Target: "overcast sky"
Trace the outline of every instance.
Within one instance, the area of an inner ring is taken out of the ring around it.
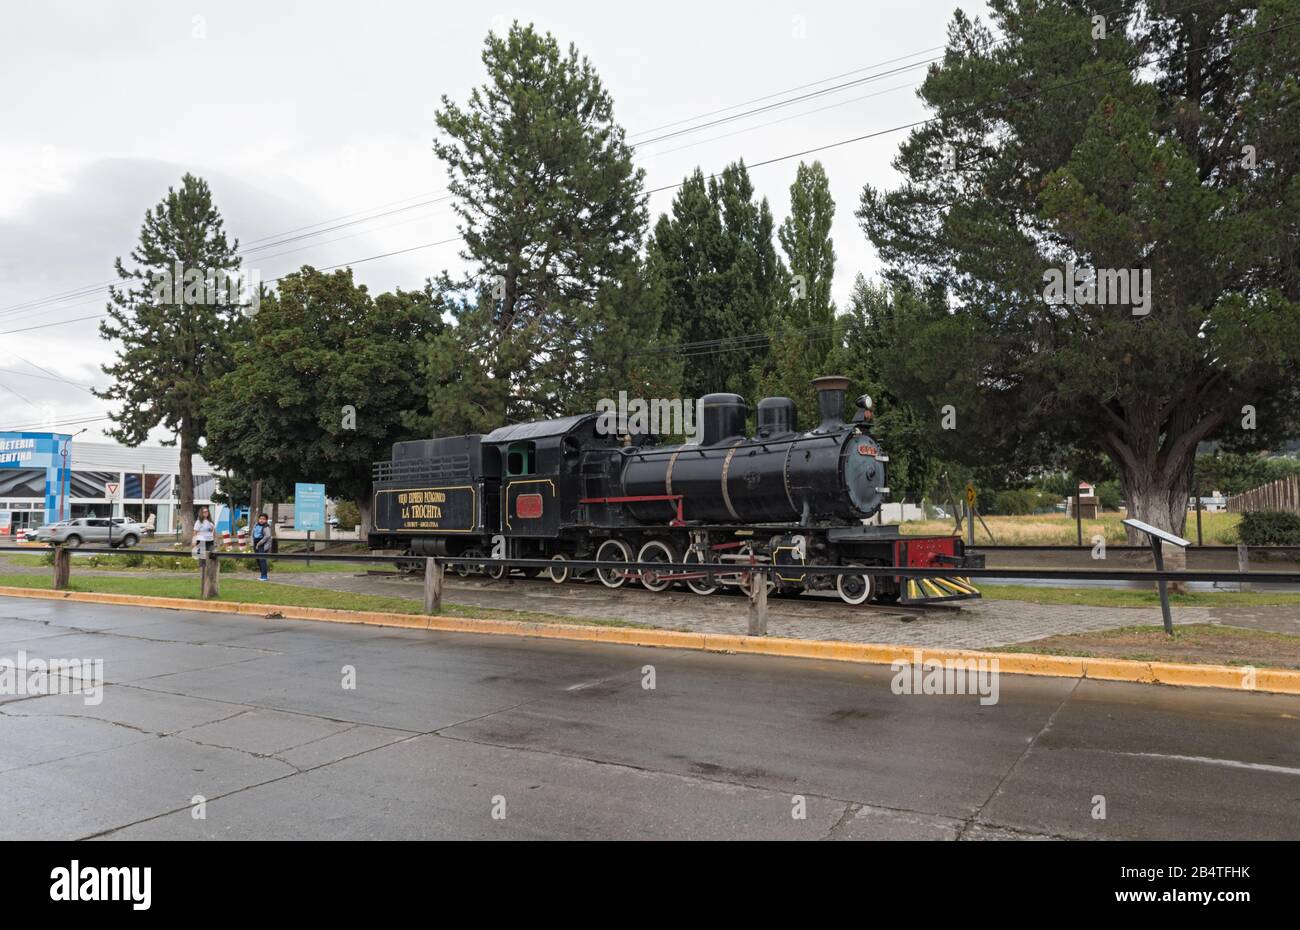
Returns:
[[[518,18],[573,44],[594,63],[614,99],[616,115],[634,142],[735,115],[739,103],[745,111],[866,77],[861,84],[643,146],[636,151],[649,189],[678,182],[698,165],[708,174],[741,157],[750,164],[924,118],[915,90],[958,5],[955,1],[660,3],[633,6],[593,2],[463,5],[404,2],[47,2],[6,6],[0,36],[0,430],[103,415],[106,403],[52,375],[86,386],[107,383],[98,366],[113,354],[96,329],[105,301],[98,290],[24,309],[24,303],[113,281],[113,260],[134,246],[143,214],[188,170],[208,179],[229,231],[250,252],[243,261],[266,281],[306,263],[325,267],[455,237],[456,222],[444,200],[446,173],[431,151],[435,112],[444,93],[460,103],[485,76],[480,57],[484,36]],[[835,200],[836,298],[842,306],[856,273],[875,274],[877,262],[853,216],[863,183],[895,184],[891,161],[904,132],[816,153],[828,171]],[[356,277],[375,293],[398,286],[413,288],[442,269],[459,266],[454,242],[354,265]],[[753,169],[752,179],[781,222],[798,159]],[[672,190],[650,196],[651,222],[671,206]],[[328,228],[402,206],[410,209],[335,229]],[[964,3],[968,15],[986,15],[983,3]],[[97,439],[102,423],[91,422],[85,439]],[[307,237],[277,245],[281,233]]]

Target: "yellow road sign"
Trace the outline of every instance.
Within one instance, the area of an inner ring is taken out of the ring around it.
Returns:
[[[965,494],[968,505],[974,507],[977,497],[977,493],[973,484],[968,483],[965,488]]]

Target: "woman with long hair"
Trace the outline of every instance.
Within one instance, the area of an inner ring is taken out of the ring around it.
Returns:
[[[211,518],[210,509],[206,506],[202,506],[194,525],[194,535],[192,541],[192,547],[196,557],[200,557],[200,547],[204,554],[212,551],[215,545],[215,525]]]

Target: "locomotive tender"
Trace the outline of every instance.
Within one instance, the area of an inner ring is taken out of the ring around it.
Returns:
[[[815,379],[821,422],[806,433],[798,430],[794,402],[781,396],[758,402],[756,436],[745,436],[748,408],[740,395],[721,393],[703,397],[699,441],[682,445],[651,445],[650,437],[618,435],[595,413],[507,426],[488,433],[395,443],[391,460],[374,466],[372,550],[398,550],[408,557],[440,555],[475,559],[504,554],[505,558],[550,559],[549,577],[558,584],[581,575],[566,564],[571,559],[662,564],[662,570],[627,571],[597,567],[594,577],[612,589],[634,581],[654,592],[682,583],[701,596],[732,586],[747,592],[751,576],[744,568],[756,562],[779,566],[767,583],[781,593],[833,589],[846,604],[879,600],[919,603],[980,596],[959,569],[978,565],[955,536],[901,537],[897,526],[872,524],[888,492],[885,477],[888,458],[871,432],[871,398],[860,397],[851,423],[842,418],[848,379],[832,376]],[[952,567],[952,576],[917,578],[855,574],[832,575],[801,571],[807,565]],[[737,565],[734,573],[691,568],[709,563]],[[502,578],[506,567],[479,568]]]

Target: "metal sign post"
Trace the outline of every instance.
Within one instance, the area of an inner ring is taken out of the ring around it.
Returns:
[[[977,498],[977,493],[972,483],[967,482],[965,489],[965,498],[967,506],[967,543],[969,547],[974,548],[974,523],[976,511],[975,506]]]
[[[1190,545],[1190,541],[1177,536],[1135,519],[1123,519],[1122,524],[1147,534],[1153,552],[1156,572],[1164,572],[1162,552],[1162,543],[1167,542],[1185,549]],[[1157,583],[1160,599],[1165,632],[1169,635],[1173,635],[1172,622],[1166,583],[1162,578]]]

